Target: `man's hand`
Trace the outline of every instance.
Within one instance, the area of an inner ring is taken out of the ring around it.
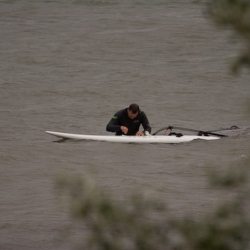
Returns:
[[[124,126],[121,126],[120,128],[123,133],[126,134],[128,133],[128,128]]]
[[[144,133],[140,131],[139,130],[136,134],[136,136],[144,136]]]

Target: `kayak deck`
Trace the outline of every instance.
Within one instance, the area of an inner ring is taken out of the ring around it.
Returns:
[[[58,132],[50,131],[46,131],[46,133],[62,138],[67,139],[84,140],[88,140],[101,141],[108,142],[129,143],[176,143],[187,142],[198,139],[205,140],[215,140],[219,139],[219,137],[213,136],[204,136],[188,135],[184,135],[180,137],[178,137],[175,135],[160,135],[138,136],[126,136],[104,135],[92,135],[74,134]]]

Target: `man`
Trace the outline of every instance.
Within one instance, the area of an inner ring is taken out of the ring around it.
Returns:
[[[151,133],[151,128],[147,117],[145,113],[139,109],[139,105],[137,104],[132,104],[127,108],[123,109],[117,112],[112,118],[107,125],[106,130],[109,132],[116,132],[116,135],[130,135],[143,136]],[[140,125],[142,124],[144,131],[139,131]]]

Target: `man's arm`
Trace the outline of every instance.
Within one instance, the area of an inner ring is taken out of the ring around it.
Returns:
[[[119,118],[121,114],[121,113],[119,110],[111,119],[107,125],[106,127],[106,131],[111,132],[117,132],[121,131],[121,125],[119,123]]]

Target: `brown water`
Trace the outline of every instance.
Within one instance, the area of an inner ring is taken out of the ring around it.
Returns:
[[[249,72],[243,72],[238,78],[229,74],[229,65],[237,54],[241,46],[232,36],[230,32],[218,30],[204,14],[205,6],[184,0],[174,1],[135,1],[90,0],[52,1],[13,0],[0,2],[0,53],[1,57],[0,72],[0,133],[1,137],[0,150],[0,232],[0,249],[73,249],[74,237],[61,241],[61,234],[65,229],[73,227],[66,210],[59,201],[53,185],[60,171],[66,171],[70,174],[90,175],[104,191],[109,192],[116,197],[126,197],[139,190],[153,197],[157,197],[168,204],[169,209],[178,217],[186,213],[198,215],[212,207],[214,203],[222,198],[221,194],[207,185],[207,170],[213,165],[219,167],[228,163],[239,163],[244,156],[249,157],[249,130],[243,135],[209,142],[199,141],[177,145],[146,145],[67,141],[63,143],[53,143],[55,138],[46,134],[44,130],[50,130],[73,133],[96,134],[108,134],[105,130],[106,124],[115,112],[135,101],[146,112],[154,131],[164,126],[173,125],[196,129],[208,130],[235,125],[245,128],[249,128],[249,119],[245,110],[247,98],[249,98],[250,82]],[[81,236],[80,230],[76,235]]]

